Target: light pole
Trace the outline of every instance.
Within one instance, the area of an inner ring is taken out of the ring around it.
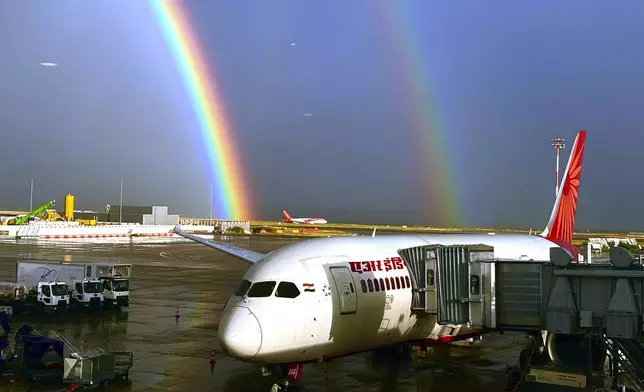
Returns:
[[[212,181],[209,181],[209,226],[212,222]]]
[[[119,224],[122,224],[122,217],[123,199],[123,179],[121,179],[120,186],[120,196],[119,215]]]
[[[34,183],[34,179],[33,175],[31,179],[30,194],[30,206],[29,210],[30,212],[33,211],[33,191]]]
[[[559,177],[560,179],[559,170],[559,166],[560,150],[564,148],[565,148],[565,140],[562,138],[553,138],[551,140],[552,142],[552,146],[555,148],[556,152],[556,179],[555,194],[555,198],[557,197],[559,189]]]

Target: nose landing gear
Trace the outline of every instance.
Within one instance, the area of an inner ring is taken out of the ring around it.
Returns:
[[[274,375],[278,379],[282,379],[284,380],[282,384],[275,382],[271,388],[271,392],[285,392],[289,391],[290,381],[300,379],[302,372],[302,364],[281,364],[279,365],[267,365],[262,367],[262,375],[267,376]]]

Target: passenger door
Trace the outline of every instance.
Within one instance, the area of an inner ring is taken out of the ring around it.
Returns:
[[[330,267],[329,270],[333,278],[338,300],[340,312],[341,315],[357,313],[357,290],[352,278],[350,271],[347,267]]]

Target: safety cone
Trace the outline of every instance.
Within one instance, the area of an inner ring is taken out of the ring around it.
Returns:
[[[177,323],[178,323],[179,318],[180,318],[179,310],[178,306],[176,309],[175,316],[174,316]]]
[[[215,356],[215,352],[213,349],[211,352],[211,357],[209,361],[211,372],[214,370],[215,362],[216,364]]]
[[[68,392],[73,392],[77,390],[79,387],[80,389],[80,384],[70,384],[68,390]]]

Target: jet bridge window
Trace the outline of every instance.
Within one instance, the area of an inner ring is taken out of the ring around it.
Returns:
[[[239,284],[237,288],[234,293],[235,296],[241,297],[245,295],[250,287],[252,283],[244,278]]]
[[[267,297],[271,296],[273,292],[276,285],[276,281],[267,281],[265,282],[258,282],[253,284],[248,292],[247,296],[253,298]]]
[[[286,282],[282,281],[284,282],[280,282],[277,288],[275,296],[282,298],[290,298],[294,299],[300,295],[300,291],[294,283],[290,282]]]
[[[430,286],[434,286],[434,270],[432,269],[428,269],[427,272],[427,285]]]

